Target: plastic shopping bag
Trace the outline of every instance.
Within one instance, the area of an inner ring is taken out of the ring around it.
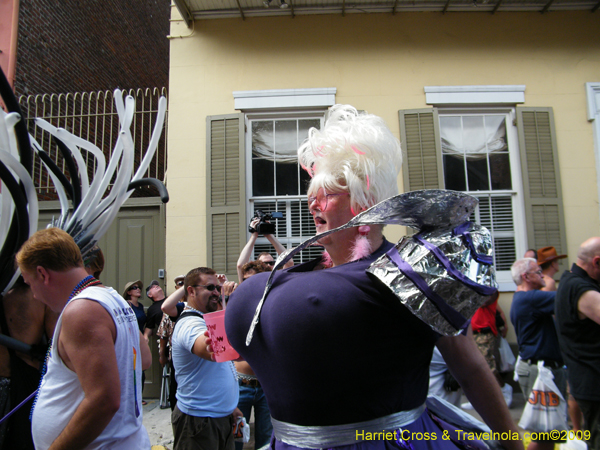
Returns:
[[[548,432],[554,430],[568,430],[566,401],[554,383],[554,377],[551,371],[547,367],[543,366],[543,361],[538,361],[538,375],[531,392],[518,425],[525,430],[536,432]]]
[[[509,372],[515,369],[515,363],[516,359],[513,353],[507,340],[503,336],[500,339],[499,351],[500,357],[500,372]]]
[[[249,442],[250,438],[250,428],[247,423],[245,417],[238,418],[233,430],[234,438],[235,442],[241,442],[245,443]]]

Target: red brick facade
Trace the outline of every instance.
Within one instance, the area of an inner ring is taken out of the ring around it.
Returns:
[[[20,0],[15,91],[17,95],[58,93],[137,88],[166,87],[168,83],[169,47],[167,36],[169,32],[170,0]]]

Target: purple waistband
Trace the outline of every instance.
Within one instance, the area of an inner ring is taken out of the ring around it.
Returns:
[[[461,314],[449,305],[444,299],[431,289],[425,280],[413,270],[411,265],[404,260],[399,254],[395,246],[386,253],[390,259],[415,285],[437,308],[442,316],[455,328],[459,330],[463,328],[467,322],[467,319]]]

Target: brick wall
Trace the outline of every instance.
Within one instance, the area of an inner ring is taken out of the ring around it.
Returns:
[[[169,44],[166,37],[169,32],[170,0],[21,0],[20,4],[15,91],[17,95],[73,92],[154,87],[164,87],[168,86]]]

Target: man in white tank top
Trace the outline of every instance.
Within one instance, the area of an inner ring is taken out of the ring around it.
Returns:
[[[69,234],[57,228],[50,228],[36,232],[17,253],[16,259],[25,281],[31,288],[33,296],[61,315],[56,326],[53,343],[46,362],[47,370],[42,380],[34,407],[32,421],[32,432],[36,449],[60,449],[65,448],[146,450],[150,448],[149,437],[142,423],[141,388],[141,372],[152,364],[150,351],[138,328],[135,314],[118,293],[86,273],[79,249]]]

